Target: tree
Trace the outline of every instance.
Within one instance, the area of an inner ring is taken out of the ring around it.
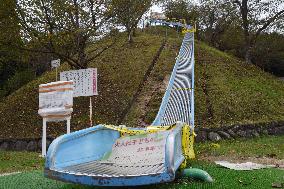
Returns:
[[[17,18],[15,10],[16,2],[15,0],[3,0],[2,4],[0,7],[0,48],[1,56],[5,55],[6,60],[17,59],[19,58],[19,51],[16,50],[12,48],[15,44],[20,45],[22,44],[20,33],[19,21]]]
[[[19,21],[17,18],[15,10],[16,4],[16,0],[2,0],[0,8],[0,90],[6,81],[16,72],[19,67],[24,66],[23,61],[25,56],[14,46],[22,46],[22,42],[20,32]]]
[[[221,35],[225,33],[225,32],[232,24],[236,24],[239,20],[237,16],[236,9],[236,7],[232,4],[226,0],[203,0],[199,6],[198,7],[198,13],[200,29],[203,35],[203,39],[208,42],[213,46],[218,47]]]
[[[121,25],[125,27],[128,35],[128,42],[131,43],[133,42],[133,36],[134,32],[137,27],[138,24],[144,13],[148,11],[152,5],[154,1],[152,0],[112,0],[110,1],[109,10],[111,16],[112,14],[114,23]]]
[[[281,22],[283,26],[284,16],[284,1],[282,0],[232,0],[238,6],[239,10],[239,14],[241,17],[244,36],[245,50],[245,59],[247,63],[252,63],[252,51],[256,43],[257,39],[262,32],[267,31],[276,30],[273,26],[277,23]]]
[[[34,43],[40,44],[41,48],[34,49],[30,46],[26,46],[26,50],[37,52],[51,53],[63,60],[73,67],[78,68],[86,68],[88,63],[89,62],[101,54],[100,52],[93,56],[87,54],[86,49],[89,43],[95,42],[96,38],[101,37],[104,35],[103,29],[107,29],[107,25],[106,23],[110,17],[106,16],[105,0],[69,0],[63,1],[57,0],[53,1],[45,0],[18,0],[17,5],[17,10],[20,22],[26,42],[27,44]],[[106,51],[107,47],[101,49]]]
[[[183,19],[187,20],[186,21],[186,22],[190,22],[192,18],[191,19],[190,10],[190,3],[184,0],[179,0],[177,1],[170,1],[165,4],[164,8],[165,14],[167,18],[174,19],[174,18],[178,20]]]
[[[284,35],[274,32],[272,33],[267,34],[269,33],[260,34],[257,41],[253,52],[252,53],[252,58],[253,62],[266,71],[268,71],[271,73],[280,77],[284,77]]]
[[[195,5],[189,1],[182,0],[179,0],[175,1],[171,1],[165,2],[163,9],[164,9],[166,17],[170,19],[175,19],[179,21],[181,21],[181,19],[184,19],[185,20],[187,24],[193,25],[196,24],[199,26],[199,17],[198,6]],[[199,33],[197,30],[197,38]]]

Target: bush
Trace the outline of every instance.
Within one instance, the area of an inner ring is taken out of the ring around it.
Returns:
[[[30,70],[22,70],[17,72],[5,82],[2,91],[1,89],[1,94],[5,96],[9,95],[10,94],[15,91],[21,87],[34,79],[35,79],[35,75],[34,71]],[[1,95],[0,97],[1,99]]]

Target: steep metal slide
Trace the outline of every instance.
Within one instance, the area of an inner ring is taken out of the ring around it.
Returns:
[[[180,23],[153,20],[155,22],[167,25],[178,26],[182,27],[186,29],[185,35],[166,91],[158,113],[152,125],[146,128],[132,128],[123,126],[99,125],[86,129],[63,135],[54,140],[50,146],[46,157],[45,172],[45,176],[53,179],[81,184],[105,186],[125,186],[142,185],[174,181],[177,170],[186,164],[186,159],[194,156],[193,151],[194,107],[194,34],[188,31],[193,27]]]

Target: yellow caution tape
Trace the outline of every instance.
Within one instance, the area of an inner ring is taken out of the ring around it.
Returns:
[[[195,155],[193,147],[195,134],[193,129],[191,129],[189,125],[184,125],[182,129],[182,147],[183,155],[185,156],[185,160],[184,161],[181,165],[181,168],[185,168],[187,164],[187,160],[196,158],[195,157]],[[139,130],[135,130],[127,127],[123,125],[119,126],[109,125],[104,125],[106,128],[118,131],[121,133],[121,136],[130,135],[134,135],[151,133],[155,133],[155,132],[168,130],[173,128],[177,125],[165,126],[149,126],[144,129]]]
[[[154,133],[156,132],[170,129],[176,125],[170,126],[149,126],[144,129],[138,130],[129,128],[123,125],[119,126],[109,125],[104,125],[106,128],[118,131],[121,133],[121,136],[130,135],[136,135],[141,134]]]
[[[195,134],[193,130],[191,130],[189,125],[184,125],[182,131],[182,147],[183,153],[185,157],[185,159],[183,163],[181,164],[181,168],[185,168],[187,164],[187,160],[196,158],[195,157],[195,155],[193,147],[194,140]]]

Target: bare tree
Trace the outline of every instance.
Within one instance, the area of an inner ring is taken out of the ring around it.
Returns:
[[[225,0],[219,1],[221,0],[203,0],[199,6],[198,7],[198,11],[200,30],[202,30],[205,35],[205,40],[209,42],[212,46],[217,46],[216,41],[217,43],[218,37],[219,37],[229,28],[231,24],[238,22],[238,20],[236,12],[236,7],[229,2]]]
[[[239,14],[241,17],[244,36],[245,48],[245,59],[247,63],[252,63],[252,50],[256,43],[258,37],[262,32],[267,31],[271,31],[276,28],[273,28],[278,21],[283,24],[284,18],[284,0],[232,0],[238,6],[239,10]]]
[[[113,17],[114,23],[121,25],[125,27],[128,34],[128,41],[129,43],[133,42],[133,36],[134,32],[137,27],[138,24],[144,13],[148,11],[154,2],[153,0],[111,0],[109,5],[109,9],[110,13]]]
[[[86,68],[88,63],[99,55],[90,56],[86,52],[86,48],[90,42],[94,42],[97,37],[103,35],[103,31],[107,25],[106,24],[110,17],[106,15],[105,0],[67,0],[63,1],[57,0],[52,1],[46,0],[18,0],[17,5],[17,10],[24,37],[27,42],[35,42],[40,43],[44,50],[42,50],[31,48],[25,49],[36,52],[38,51],[46,53],[51,53],[62,59],[75,68]],[[108,48],[101,48],[104,50]]]

